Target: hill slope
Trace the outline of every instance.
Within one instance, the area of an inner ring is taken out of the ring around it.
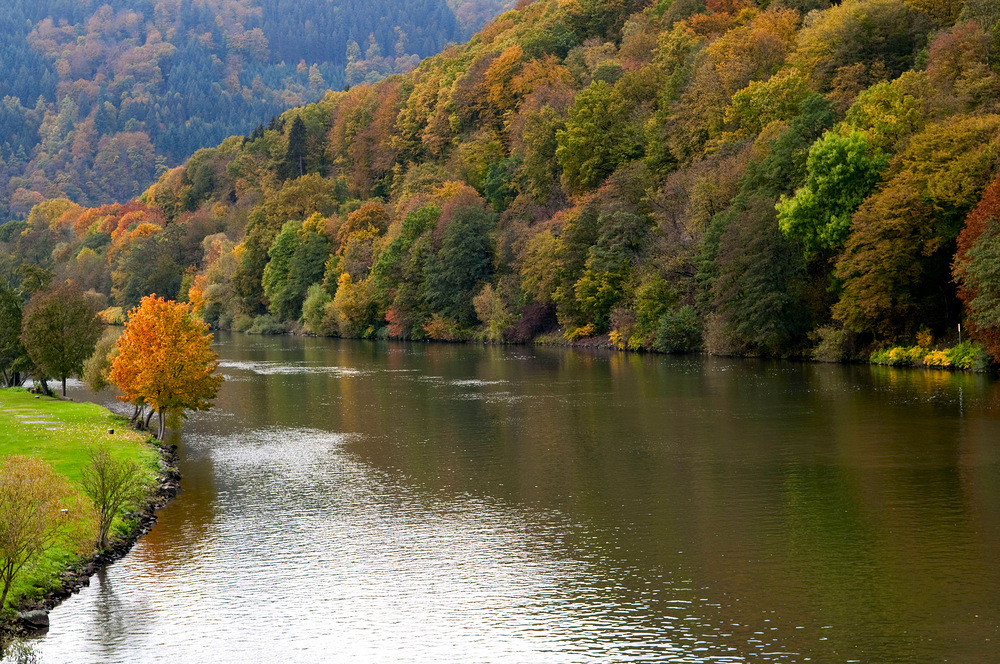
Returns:
[[[569,339],[605,334],[620,347],[680,351],[702,348],[719,353],[840,357],[889,341],[945,341],[962,320],[989,344],[1000,319],[993,257],[999,256],[997,162],[1000,155],[1000,14],[994,3],[897,0],[793,1],[699,0],[536,0],[497,18],[468,42],[422,62],[413,73],[327,95],[322,101],[286,113],[270,126],[199,152],[131,204],[87,210],[56,199],[35,207],[28,221],[0,230],[10,254],[6,270],[15,281],[18,262],[33,261],[105,294],[126,309],[148,292],[190,299],[213,325],[267,331],[293,324],[324,335],[524,340],[558,325]]]
[[[123,201],[138,195],[154,180],[163,165],[175,165],[199,148],[215,144],[231,134],[244,132],[287,108],[320,99],[328,87],[335,89],[411,69],[419,60],[464,37],[465,26],[459,24],[454,12],[461,11],[466,20],[485,22],[484,12],[499,11],[496,0],[467,0],[451,8],[445,0],[374,0],[362,6],[350,0],[13,0],[0,7],[0,188],[0,218],[26,213],[41,195],[61,194],[83,204]]]

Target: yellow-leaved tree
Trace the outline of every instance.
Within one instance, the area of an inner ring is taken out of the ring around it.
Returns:
[[[210,347],[212,337],[206,324],[193,316],[190,305],[166,300],[155,295],[143,297],[140,304],[131,311],[123,333],[117,342],[118,354],[115,359],[108,379],[123,392],[119,399],[137,405],[134,420],[144,407],[150,409],[145,421],[147,429],[153,413],[159,414],[157,437],[163,439],[166,416],[170,414],[184,415],[186,410],[208,410],[224,377],[213,373],[218,366],[217,355]]]

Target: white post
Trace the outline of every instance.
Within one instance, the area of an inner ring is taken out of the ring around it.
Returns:
[[[962,342],[961,339],[961,322],[960,324],[959,322],[958,327],[959,344],[960,346]]]

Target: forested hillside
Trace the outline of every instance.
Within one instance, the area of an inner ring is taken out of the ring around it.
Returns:
[[[199,148],[214,145],[229,135],[243,133],[288,108],[320,99],[328,88],[337,89],[412,69],[418,61],[467,36],[466,30],[480,27],[503,7],[495,0],[432,0],[373,0],[363,3],[344,0],[8,0],[0,8],[0,218],[23,215],[43,197],[64,196],[84,205],[124,201],[139,195],[167,165],[177,165]]]
[[[422,62],[412,73],[326,95],[320,102],[286,112],[272,125],[197,152],[184,166],[167,171],[142,197],[128,204],[87,209],[56,197],[35,206],[27,220],[0,226],[0,239],[11,255],[0,271],[11,282],[38,275],[18,265],[31,262],[107,296],[111,304],[129,309],[147,292],[190,300],[211,325],[262,332],[295,329],[341,336],[522,341],[557,330],[570,340],[605,335],[622,348],[841,359],[892,342],[948,342],[961,321],[1000,357],[1000,178],[1000,5],[991,0],[794,0],[753,2],[749,0],[523,0],[464,44]]]

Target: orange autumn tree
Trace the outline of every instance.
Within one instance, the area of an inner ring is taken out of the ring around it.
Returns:
[[[153,413],[159,414],[157,438],[163,439],[167,414],[183,415],[186,410],[208,410],[224,377],[213,373],[218,366],[217,355],[210,347],[212,335],[207,333],[208,326],[193,316],[190,305],[166,300],[151,294],[142,299],[140,305],[131,310],[123,333],[117,342],[118,354],[114,360],[109,379],[123,392],[119,399],[137,405],[134,420],[145,406],[151,409],[144,422],[147,429]]]

